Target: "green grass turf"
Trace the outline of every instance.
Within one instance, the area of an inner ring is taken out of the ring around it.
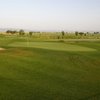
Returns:
[[[51,50],[62,51],[96,51],[96,49],[91,48],[83,46],[75,45],[68,43],[61,42],[63,43],[59,42],[15,42],[11,44],[9,44],[9,46],[16,47],[30,47],[39,48]]]
[[[60,42],[33,42],[31,41],[28,45],[30,46],[27,46],[25,40],[23,39],[11,38],[5,37],[1,39],[0,40],[0,46],[5,48],[7,50],[1,51],[0,52],[0,100],[100,100],[100,42],[64,42],[66,43]],[[64,50],[61,49],[63,48]]]

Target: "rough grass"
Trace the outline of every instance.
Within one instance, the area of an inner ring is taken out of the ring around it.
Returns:
[[[36,42],[32,42],[29,44],[33,46],[31,46],[27,47],[24,39],[8,38],[8,37],[4,40],[0,41],[0,46],[4,47],[8,50],[2,51],[0,51],[0,100],[100,100],[100,42],[73,42],[67,43],[65,42],[64,44],[61,42]],[[71,49],[72,46],[73,51],[71,50],[62,50],[61,51],[61,46],[63,49],[64,47],[67,49],[67,47]],[[55,50],[54,48],[56,47],[60,50]],[[83,50],[80,51],[80,49],[86,49],[85,51]],[[45,48],[45,47],[45,46],[49,48]],[[52,47],[53,49],[49,49]],[[34,44],[35,46],[32,45]],[[62,47],[63,44],[64,46]],[[75,48],[76,45],[76,50]]]

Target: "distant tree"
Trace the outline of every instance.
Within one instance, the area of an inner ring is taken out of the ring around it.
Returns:
[[[84,32],[79,32],[79,33],[82,37],[84,34]]]
[[[10,32],[12,33],[10,34],[14,34],[19,33],[15,30]]]
[[[25,34],[24,30],[20,29],[22,30],[19,30],[19,35],[24,35]]]
[[[79,32],[78,33],[76,30],[75,35],[78,36]]]
[[[99,32],[94,32],[94,34],[99,34]]]
[[[62,34],[62,38],[64,38],[65,32],[63,31],[60,33]]]
[[[85,34],[84,32],[84,36],[87,36],[86,32]]]
[[[9,33],[7,34],[11,33],[11,30],[7,30],[6,33]]]
[[[29,35],[32,36],[33,32],[31,31],[30,30]]]
[[[89,32],[86,33],[89,34]]]
[[[12,34],[16,34],[18,32],[16,30],[12,31],[13,30],[7,30],[6,33],[10,34],[8,33]]]
[[[65,32],[64,31],[61,32],[62,34],[63,37],[65,34]]]

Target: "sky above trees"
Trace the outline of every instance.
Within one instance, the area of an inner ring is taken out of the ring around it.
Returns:
[[[59,31],[63,30],[68,31],[100,31],[100,0],[0,0],[0,28],[17,28],[26,29],[48,31]]]

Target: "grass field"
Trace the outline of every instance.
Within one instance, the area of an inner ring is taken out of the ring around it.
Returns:
[[[100,42],[98,41],[52,41],[44,41],[40,40],[38,41],[31,39],[16,37],[0,37],[0,47],[4,48],[6,50],[1,50],[0,53],[0,100],[100,100]]]

